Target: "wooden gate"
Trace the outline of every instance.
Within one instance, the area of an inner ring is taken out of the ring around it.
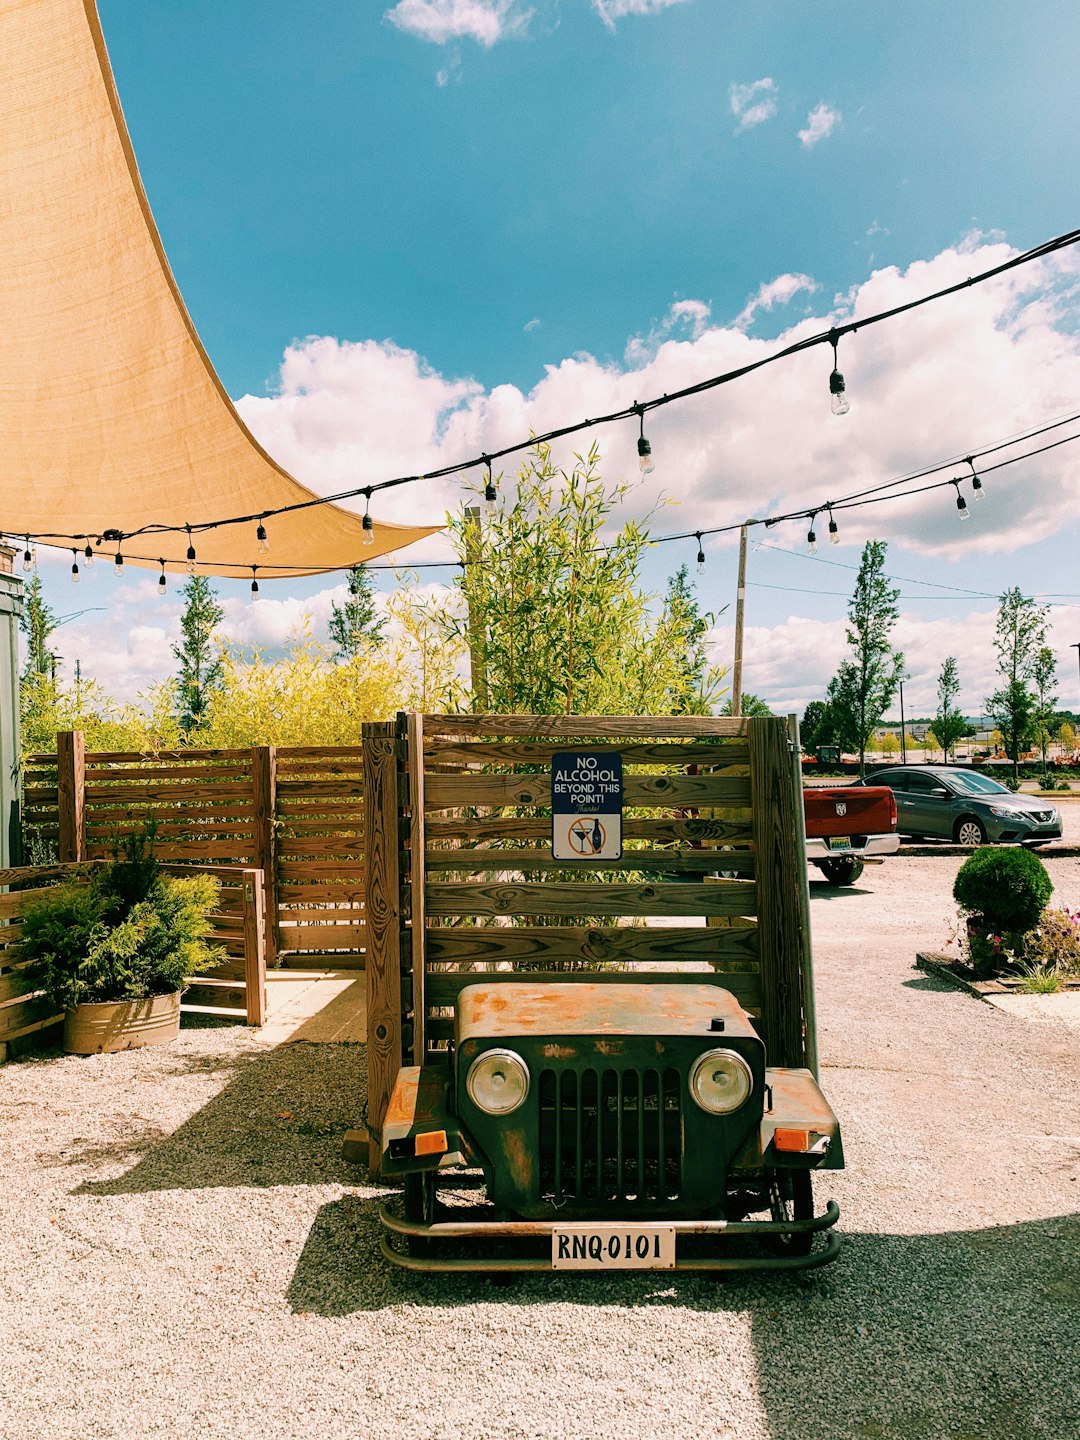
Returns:
[[[368,1117],[377,1131],[401,1063],[425,1063],[447,1046],[457,993],[481,972],[537,982],[649,980],[661,984],[716,974],[758,1021],[773,1065],[806,1064],[812,1021],[802,813],[789,723],[781,719],[409,715],[391,723],[363,727],[367,875]],[[552,754],[576,745],[620,753],[624,771],[623,858],[568,865],[550,855]],[[370,1143],[370,1162],[377,1167],[377,1145]],[[735,879],[714,879],[718,867]]]

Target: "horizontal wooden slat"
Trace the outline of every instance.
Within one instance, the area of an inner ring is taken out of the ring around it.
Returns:
[[[362,797],[362,785],[359,779],[353,781],[343,779],[319,781],[304,779],[293,781],[279,779],[276,792],[284,799],[300,796],[309,799],[354,797],[358,799]]]
[[[621,926],[601,927],[538,926],[534,927],[472,926],[458,928],[432,927],[427,930],[425,948],[428,963],[470,964],[475,963],[581,961],[589,962],[624,961],[683,963],[705,960],[712,964],[733,960],[755,961],[758,953],[755,928],[683,927],[654,928]]]
[[[243,1022],[247,1020],[247,1008],[237,1008],[224,1005],[220,1005],[189,1003],[182,1000],[180,1005],[181,1013],[192,1014],[198,1014],[238,1020]]]
[[[45,865],[19,867],[0,869],[0,886],[33,885],[77,875],[90,875],[93,866],[83,863],[51,863]]]
[[[6,1005],[12,1001],[31,992],[35,989],[35,985],[28,975],[26,966],[20,966],[6,971],[0,975],[0,1005]]]
[[[123,802],[96,802],[87,811],[87,823],[101,825],[130,818],[142,820],[151,812],[162,820],[178,821],[188,817],[207,824],[219,823],[226,825],[248,823],[254,818],[254,806],[251,800],[204,801],[200,791],[194,787],[185,794],[184,801],[171,801],[156,795],[149,796],[137,790],[131,792],[131,797]]]
[[[703,736],[746,736],[747,719],[706,716],[648,717],[637,716],[599,717],[529,715],[440,715],[423,716],[424,736],[553,736],[573,738],[648,737],[693,738]]]
[[[428,774],[425,783],[425,811],[466,806],[551,805],[551,773],[521,776],[476,774],[449,775]],[[707,775],[694,776],[639,775],[623,777],[624,806],[664,806],[683,807],[748,806],[750,797],[749,776],[730,777]]]
[[[425,885],[425,903],[429,917],[473,915],[496,916],[562,915],[663,916],[732,915],[753,914],[757,891],[752,883],[729,881],[710,885],[688,883],[654,884],[584,883],[432,883]]]
[[[362,904],[349,904],[345,903],[326,906],[306,905],[279,907],[281,924],[291,924],[306,921],[312,921],[322,924],[356,924],[363,923],[366,912]]]
[[[322,902],[330,904],[346,902],[362,905],[364,898],[364,879],[350,881],[342,880],[336,883],[281,883],[278,887],[279,904],[316,904]]]
[[[19,1001],[15,1004],[0,1006],[0,1041],[8,1041],[23,1033],[28,1033],[29,1028],[36,1028],[63,1018],[62,1013],[58,1014],[52,1004],[42,997]]]
[[[282,858],[308,855],[328,857],[355,857],[358,863],[362,860],[364,848],[362,838],[338,835],[306,837],[291,837],[279,834],[277,838],[277,855]]]
[[[121,763],[126,764],[135,764],[155,762],[190,762],[198,763],[208,761],[250,760],[251,752],[250,748],[232,749],[206,749],[193,747],[189,749],[179,749],[144,752],[86,752],[85,763],[89,766]]]
[[[277,752],[279,767],[286,767],[294,762],[309,759],[319,760],[332,758],[343,759],[354,759],[359,763],[362,753],[361,745],[351,746],[303,747],[280,747]]]
[[[749,752],[745,741],[720,739],[712,741],[667,742],[650,745],[632,743],[616,747],[590,746],[591,751],[621,755],[624,765],[721,765],[748,764]],[[566,749],[565,741],[501,743],[496,742],[435,740],[425,744],[426,765],[527,764],[550,768],[553,755]]]
[[[457,871],[463,873],[486,870],[522,871],[526,870],[555,871],[579,873],[634,870],[712,873],[720,869],[753,875],[754,857],[750,851],[646,849],[627,849],[620,860],[596,861],[576,864],[553,858],[550,850],[531,848],[486,848],[428,849],[425,853],[425,866],[428,871]]]
[[[109,784],[122,781],[133,783],[154,783],[194,780],[207,781],[227,781],[233,784],[241,783],[248,779],[250,764],[235,762],[230,764],[216,766],[204,764],[164,765],[159,767],[125,766],[109,767],[88,765],[84,773],[87,784]]]
[[[191,801],[197,797],[201,806],[209,810],[214,808],[217,801],[229,799],[241,800],[249,798],[252,792],[250,784],[226,783],[214,786],[211,791],[193,781],[189,784],[166,784],[150,787],[145,785],[139,789],[128,789],[114,784],[86,785],[86,801],[88,805],[111,802],[128,803],[136,796],[142,796],[141,803],[171,801]]]
[[[282,925],[280,929],[280,943],[282,948],[295,952],[305,952],[340,949],[345,950],[365,950],[367,943],[367,926],[290,926]]]
[[[346,951],[326,954],[325,963],[321,963],[320,952],[291,952],[283,950],[279,952],[281,969],[292,971],[334,971],[341,970],[363,972],[366,966],[366,954],[358,951]]]
[[[657,844],[684,841],[696,843],[710,840],[733,845],[746,845],[753,839],[748,815],[721,820],[700,818],[684,820],[624,817],[622,829],[624,839],[642,839]],[[551,819],[543,817],[508,817],[468,819],[434,817],[424,821],[428,838],[443,839],[456,838],[485,841],[499,839],[551,839]]]
[[[282,862],[278,867],[278,877],[282,882],[321,879],[339,879],[343,881],[363,881],[364,867],[355,863],[330,860],[305,860],[293,862]]]

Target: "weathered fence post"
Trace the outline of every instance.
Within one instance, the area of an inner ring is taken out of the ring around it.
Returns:
[[[245,945],[245,997],[248,1025],[261,1026],[265,1023],[267,1002],[265,953],[266,949],[265,931],[267,924],[265,901],[264,875],[261,870],[247,869],[243,877],[243,921]]]
[[[763,998],[763,1019],[770,1064],[798,1068],[806,1064],[803,1025],[802,968],[803,930],[801,874],[806,870],[805,845],[799,847],[800,819],[794,806],[803,802],[795,793],[787,722],[781,717],[749,720],[748,733],[753,834],[758,902],[758,930]]]
[[[276,966],[279,944],[278,913],[278,896],[274,826],[277,798],[277,768],[275,747],[258,746],[252,748],[252,778],[255,827],[255,865],[262,870],[266,907],[266,921],[264,935],[264,952],[266,969]]]
[[[85,803],[85,739],[82,731],[60,731],[57,736],[58,809],[59,823],[59,860],[63,863],[83,863],[87,858]]]
[[[401,979],[402,955],[401,858],[399,781],[401,777],[399,727],[395,722],[367,722],[362,728],[365,858],[367,1040],[369,1147],[369,1172],[373,1178],[379,1174],[380,1150],[378,1135],[401,1062],[402,1050]]]
[[[18,631],[23,611],[23,582],[13,574],[14,548],[0,540],[0,868],[22,864],[22,846],[20,804],[20,721]]]

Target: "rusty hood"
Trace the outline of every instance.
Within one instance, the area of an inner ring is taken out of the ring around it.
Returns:
[[[573,982],[538,985],[522,980],[470,985],[460,992],[457,1009],[457,1045],[472,1039],[488,1041],[512,1037],[599,1036],[698,1036],[757,1037],[750,1017],[733,996],[717,984],[617,983]]]

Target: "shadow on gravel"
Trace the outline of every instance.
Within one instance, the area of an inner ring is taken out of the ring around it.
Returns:
[[[461,1307],[567,1305],[610,1309],[677,1308],[707,1317],[720,1311],[749,1313],[760,1393],[774,1440],[999,1440],[1057,1440],[1075,1434],[1080,1405],[1076,1350],[1080,1329],[1080,1217],[1072,1216],[982,1230],[918,1236],[849,1234],[837,1264],[809,1275],[732,1276],[719,1282],[691,1275],[527,1276],[501,1287],[480,1276],[416,1275],[397,1270],[379,1257],[378,1201],[348,1196],[321,1209],[295,1270],[287,1298],[292,1310],[332,1317],[405,1306],[424,1311],[424,1323],[470,1324]]]
[[[902,982],[903,987],[915,990],[942,993],[956,993],[959,987],[948,982],[937,976],[929,975],[922,975]]]
[[[341,1159],[341,1136],[362,1114],[366,1068],[363,1045],[291,1043],[232,1061],[236,1071],[223,1090],[173,1132],[163,1137],[154,1127],[133,1130],[116,1146],[80,1150],[70,1146],[62,1160],[71,1165],[130,1161],[134,1163],[117,1179],[85,1182],[74,1193],[111,1196],[166,1190],[237,1186],[305,1185],[330,1183],[357,1184],[357,1171]],[[215,1068],[200,1061],[182,1067],[188,1070]]]
[[[859,897],[875,893],[855,885],[841,886],[835,886],[824,880],[818,881],[810,880],[810,895],[816,900],[840,900]]]

